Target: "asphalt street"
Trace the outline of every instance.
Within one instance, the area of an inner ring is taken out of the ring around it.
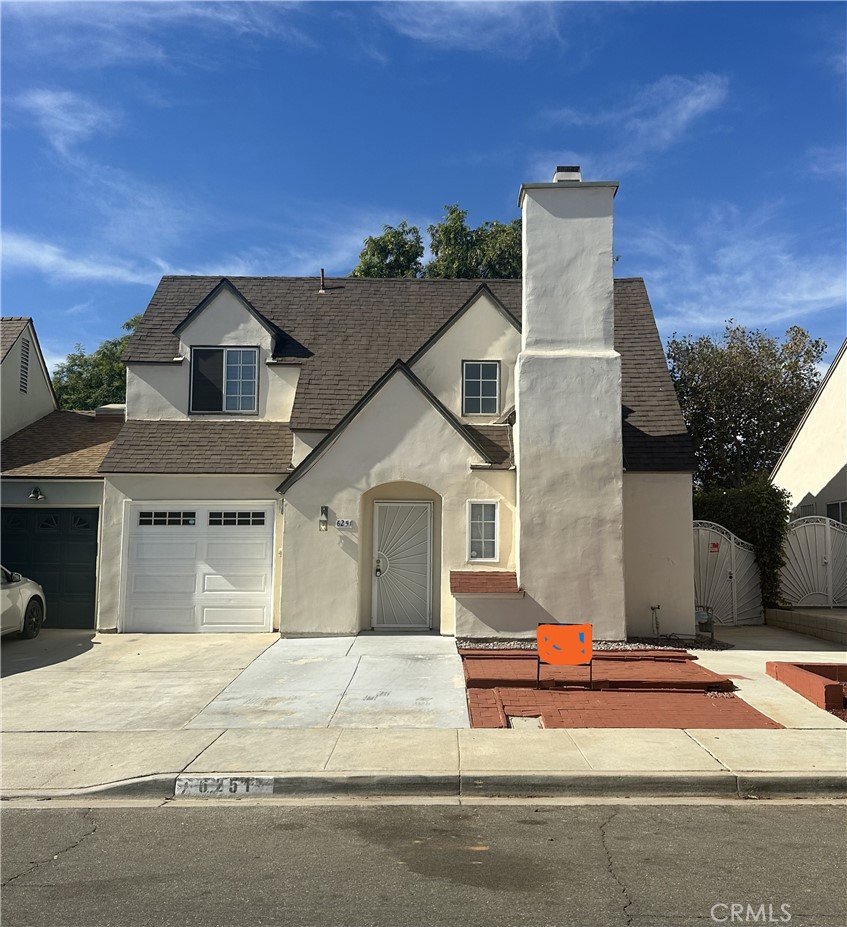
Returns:
[[[557,805],[538,803],[468,805],[167,803],[161,806],[17,807],[8,803],[2,810],[2,922],[5,927],[313,927],[625,927],[682,927],[721,924],[782,923],[797,927],[843,927],[847,922],[847,888],[844,881],[845,805],[825,802],[734,803]]]

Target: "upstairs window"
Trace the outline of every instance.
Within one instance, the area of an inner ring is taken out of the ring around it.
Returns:
[[[463,402],[462,415],[488,414],[498,414],[500,402],[500,363],[496,361],[491,362],[463,361]]]
[[[21,343],[20,366],[20,391],[24,393],[28,393],[28,376],[29,368],[30,342],[26,339],[22,339]]]
[[[256,413],[257,409],[257,368],[258,350],[254,348],[194,348],[192,352],[191,393],[190,412]]]
[[[828,503],[826,507],[826,517],[834,520],[843,524],[847,524],[847,501],[840,501],[832,503]]]

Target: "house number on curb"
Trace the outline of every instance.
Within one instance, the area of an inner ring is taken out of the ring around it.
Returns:
[[[202,797],[225,797],[256,795],[273,795],[273,777],[234,777],[178,777],[175,792],[179,796]]]
[[[351,528],[353,525],[353,519],[347,519],[337,518],[335,524],[335,528]]]

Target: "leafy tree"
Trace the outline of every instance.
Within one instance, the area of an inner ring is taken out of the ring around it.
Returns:
[[[415,226],[409,226],[405,220],[396,227],[384,225],[382,235],[365,239],[365,246],[360,255],[359,263],[349,275],[353,277],[413,278],[421,276],[422,270],[421,261],[424,251],[420,230]]]
[[[467,225],[467,212],[455,204],[445,206],[445,215],[441,221],[428,227],[431,258],[424,266],[421,261],[424,252],[420,230],[403,222],[398,227],[384,226],[383,235],[367,238],[358,263],[350,275],[356,277],[498,278],[518,278],[521,273],[521,220],[516,219],[509,223],[486,221],[475,229]]]
[[[729,322],[719,341],[709,336],[670,338],[667,353],[671,375],[694,446],[698,468],[694,479],[701,488],[739,487],[754,475],[771,471],[818,386],[821,377],[816,368],[827,346],[822,340],[812,339],[804,329],[794,326],[787,331],[783,342],[762,332]]]
[[[704,489],[694,493],[693,510],[695,519],[716,522],[753,546],[759,571],[762,600],[765,607],[774,607],[780,604],[780,571],[785,562],[784,547],[788,531],[790,506],[788,492],[772,484],[767,474],[763,473],[752,478],[739,487],[726,489]]]
[[[52,378],[54,389],[61,409],[89,410],[108,403],[125,402],[125,368],[121,358],[129,339],[141,320],[141,314],[134,316],[122,325],[127,334],[115,339],[103,341],[93,353],[87,354],[81,344],[77,344],[74,351],[68,355],[65,361],[57,366]]]

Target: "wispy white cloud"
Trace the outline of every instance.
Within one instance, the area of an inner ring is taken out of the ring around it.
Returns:
[[[295,219],[293,211],[290,221],[261,229],[261,238],[270,244],[247,247],[236,252],[212,254],[197,259],[164,255],[162,249],[133,247],[129,241],[118,244],[109,236],[87,250],[14,231],[4,233],[2,260],[4,273],[35,271],[54,281],[78,281],[154,285],[162,275],[175,274],[249,276],[254,275],[317,276],[322,267],[331,275],[346,275],[355,266],[366,236],[379,233],[385,224],[397,225],[403,217],[399,211],[336,206],[332,218],[321,218],[318,210],[312,209],[313,217],[306,221]],[[64,311],[68,314],[84,313],[87,304],[83,302]],[[431,219],[413,217],[411,221],[423,228]]]
[[[547,171],[557,158],[560,164],[569,157],[595,175],[618,176],[640,168],[649,157],[665,151],[682,141],[704,117],[722,107],[728,97],[729,81],[725,76],[708,73],[692,78],[676,75],[668,75],[636,92],[633,97],[621,105],[609,107],[599,104],[596,111],[584,111],[568,108],[547,111],[540,115],[545,123],[577,128],[612,127],[611,144],[605,144],[601,153],[589,150],[565,152],[539,151],[532,158],[532,169]]]
[[[15,43],[7,43],[4,51],[8,54],[50,59],[51,63],[76,68],[134,65],[141,62],[172,66],[188,64],[207,67],[208,62],[196,56],[192,47],[195,32],[232,37],[280,40],[312,45],[312,40],[294,22],[294,15],[303,5],[298,3],[213,0],[208,2],[157,0],[153,2],[20,2],[4,4],[4,17],[15,27]]]
[[[93,135],[111,131],[120,119],[117,113],[75,92],[65,89],[38,88],[27,91],[11,101],[12,107],[22,111],[32,118],[55,150],[65,157],[70,157],[75,147]]]
[[[825,177],[843,177],[847,171],[847,149],[843,146],[817,146],[810,149],[807,153],[807,162],[809,171],[816,176]]]
[[[784,231],[777,203],[747,214],[729,203],[706,209],[700,222],[682,229],[655,224],[632,229],[620,236],[615,247],[623,253],[628,266],[636,266],[647,280],[660,328],[666,335],[673,331],[696,332],[720,328],[728,318],[749,326],[801,324],[804,317],[827,310],[844,312],[847,290],[844,255],[837,246],[828,252],[814,250],[798,237]]]
[[[564,43],[564,37],[560,27],[561,4],[552,3],[518,2],[487,2],[483,0],[471,0],[471,2],[407,2],[378,4],[378,11],[390,26],[404,36],[443,49],[496,52],[513,56],[524,56],[533,45],[544,41]]]
[[[64,248],[41,239],[7,230],[3,237],[2,261],[5,273],[27,270],[38,271],[51,278],[62,280],[77,280],[148,284],[157,280],[157,274],[154,267],[144,268],[131,262],[95,255],[73,255]]]

